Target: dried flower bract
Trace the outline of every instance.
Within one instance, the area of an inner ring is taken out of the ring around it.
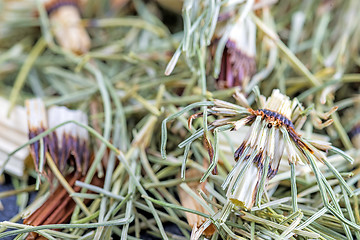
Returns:
[[[231,30],[222,55],[220,71],[217,81],[219,88],[228,88],[236,86],[240,86],[242,87],[246,86],[250,79],[256,72],[256,62],[255,58],[256,52],[256,27],[249,17],[244,19],[245,20],[240,19],[235,23]],[[224,33],[224,28],[221,23],[216,32],[212,46],[212,54],[214,55],[220,39]]]
[[[49,135],[43,138],[44,148],[43,154],[40,151],[40,142],[37,141],[30,146],[32,156],[35,162],[37,172],[39,168],[39,161],[41,157],[45,157],[45,152],[48,151],[51,155],[60,170],[64,171],[66,166],[70,159],[74,159],[76,171],[80,173],[85,174],[89,164],[90,154],[88,144],[89,138],[87,130],[84,129],[73,123],[69,123],[59,127]],[[28,117],[29,135],[29,139],[32,139],[49,128],[53,128],[60,124],[70,121],[77,121],[86,125],[88,122],[86,114],[78,110],[70,110],[65,107],[60,107],[56,106],[52,107],[46,112],[44,104],[41,99],[35,99],[31,100],[27,100],[26,103]]]

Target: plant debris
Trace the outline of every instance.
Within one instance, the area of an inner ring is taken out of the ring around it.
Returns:
[[[0,192],[2,211],[9,211],[5,197],[15,195],[19,211],[12,213],[13,217],[0,223],[0,238],[11,236],[17,239],[284,239],[360,239],[360,216],[358,196],[360,192],[359,105],[360,60],[359,55],[360,30],[359,19],[360,4],[358,0],[340,1],[205,0],[201,1],[123,0],[98,1],[94,0],[20,1],[5,0],[0,3],[0,94],[4,106],[1,112],[0,174],[9,175],[14,189]]]

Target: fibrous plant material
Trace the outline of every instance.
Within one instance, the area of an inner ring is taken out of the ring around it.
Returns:
[[[31,232],[48,239],[197,239],[213,227],[211,239],[360,239],[358,150],[353,136],[347,134],[360,118],[356,105],[359,101],[359,5],[359,0],[341,1],[208,0],[196,1],[119,0],[53,1],[53,8],[48,7],[43,0],[2,0],[0,6],[0,94],[10,101],[9,113],[28,99],[41,98],[43,102],[43,128],[21,147],[10,149],[8,160],[22,149],[29,148],[37,161],[36,168],[31,164],[26,167],[22,178],[6,176],[15,189],[0,193],[5,212],[9,210],[5,197],[15,195],[19,211],[0,223],[0,237],[13,236],[23,240]],[[81,149],[81,141],[76,148],[72,128],[79,134],[84,130],[88,133],[87,148],[90,158]],[[39,221],[39,227],[15,223],[33,214],[30,219]],[[51,110],[66,113],[69,117],[64,119],[50,118]],[[52,207],[60,202],[68,204],[71,214]],[[88,118],[88,125],[74,115],[79,111]],[[345,113],[348,109],[353,114],[347,123]],[[103,177],[104,184],[97,185],[94,180]],[[45,214],[56,221],[45,223]],[[196,170],[196,176],[185,175]],[[164,139],[161,143],[161,125]],[[47,214],[57,210],[57,215]],[[356,160],[352,165],[350,156]],[[187,197],[179,197],[185,192]]]
[[[86,1],[72,0],[40,0],[39,3],[43,5],[48,15],[50,28],[53,32],[55,38],[59,45],[68,51],[70,51],[76,54],[85,54],[89,49],[91,45],[91,41],[86,29],[82,21],[81,14],[81,8],[86,6]],[[37,7],[37,1],[29,1],[25,0],[21,1],[10,1],[6,0],[0,5],[0,9],[3,21],[0,21],[2,39],[1,44],[6,44],[7,40],[16,37],[14,34],[14,27],[16,28],[20,18],[21,18],[30,26],[36,26],[36,21],[39,21],[39,13]],[[30,32],[29,29],[25,30]],[[9,26],[6,25],[7,22]]]
[[[35,1],[29,0],[17,1],[9,0],[5,0],[0,3],[0,31],[1,37],[0,46],[8,46],[12,44],[6,40],[10,38],[19,40],[19,36],[21,39],[21,35],[14,31],[14,27],[18,22],[20,17],[29,23],[36,19],[33,9],[34,9],[35,5]]]
[[[348,135],[354,147],[357,151],[358,152],[360,148],[360,122],[357,118],[353,119],[355,115],[353,110],[349,110],[345,113],[344,122],[347,122],[348,125],[352,126],[348,132]],[[354,173],[355,175],[360,174],[360,159],[359,154],[355,154],[354,158],[355,168]],[[359,106],[357,103],[354,108],[358,110]],[[357,184],[358,187],[360,187],[360,179]]]
[[[75,202],[70,195],[60,183],[56,189],[52,190],[53,191],[48,199],[37,209],[24,219],[23,223],[27,225],[36,226],[46,225],[51,224],[61,224],[69,222],[70,219],[76,206]],[[76,193],[80,192],[81,188],[75,185],[75,181],[82,181],[86,178],[75,172],[72,172],[65,177],[65,179],[69,184],[74,191]],[[35,232],[30,232],[26,238],[27,240],[38,239],[36,240],[44,239],[44,237]],[[95,177],[91,184],[99,187],[103,187],[103,179]],[[85,199],[83,204],[88,204],[90,201],[90,199]]]

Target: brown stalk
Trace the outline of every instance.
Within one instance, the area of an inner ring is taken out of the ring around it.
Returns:
[[[29,225],[35,226],[53,224],[59,224],[68,222],[76,206],[76,204],[73,199],[69,195],[68,193],[61,184],[57,188],[47,201],[32,214],[28,218],[24,219],[23,223]],[[75,185],[76,180],[82,181],[86,178],[78,173],[74,172],[65,177],[66,179],[75,192],[80,192],[81,188]],[[29,240],[35,240],[46,239],[34,232],[30,232],[26,239]],[[102,186],[104,180],[94,177],[91,184],[98,186]],[[87,204],[91,201],[89,199],[85,199],[83,203]]]

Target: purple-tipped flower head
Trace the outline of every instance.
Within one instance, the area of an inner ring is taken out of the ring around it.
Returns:
[[[43,138],[44,148],[43,157],[46,151],[48,151],[60,170],[64,170],[70,158],[74,158],[76,171],[84,174],[88,167],[90,157],[88,144],[89,138],[87,130],[86,130],[74,123],[68,123],[56,129],[56,130],[49,135]],[[29,139],[32,139],[49,128],[52,128],[62,123],[73,120],[81,123],[87,125],[88,122],[87,115],[81,111],[77,110],[71,110],[65,107],[53,106],[46,112],[44,103],[39,99],[33,99],[31,100],[27,100],[26,103],[28,117],[29,135]],[[40,155],[40,142],[38,141],[30,146],[32,156],[35,162],[36,170],[38,170]]]
[[[217,80],[218,86],[220,88],[228,88],[236,86],[244,87],[249,81],[256,71],[256,63],[255,59],[256,51],[256,26],[249,18],[245,18],[243,21],[239,20],[234,25],[231,30],[222,55],[220,73]],[[215,35],[214,47],[216,47],[219,40],[223,34],[224,29],[219,26]]]

